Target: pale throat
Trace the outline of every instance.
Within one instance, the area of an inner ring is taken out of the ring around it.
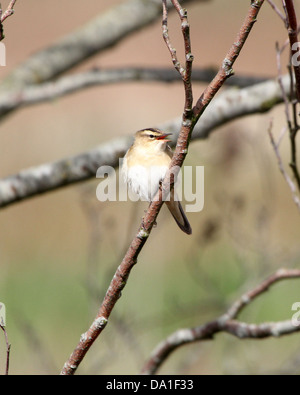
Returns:
[[[156,155],[160,153],[164,154],[166,152],[167,142],[165,141],[158,141],[160,140],[153,142],[149,143],[151,144],[143,145],[138,145],[137,150],[138,148],[139,152],[144,154],[145,155]]]

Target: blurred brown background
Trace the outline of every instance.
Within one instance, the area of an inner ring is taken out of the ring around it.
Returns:
[[[177,328],[199,325],[223,312],[236,298],[282,266],[293,267],[299,265],[299,213],[292,200],[290,192],[279,171],[267,132],[271,116],[274,120],[273,132],[277,137],[285,123],[283,105],[267,114],[243,118],[217,130],[207,141],[192,142],[186,164],[205,165],[205,207],[201,213],[187,213],[194,231],[191,238],[181,233],[164,207],[158,218],[158,226],[153,231],[104,332],[86,357],[78,373],[117,374],[136,374],[157,343]],[[102,204],[96,200],[97,179],[54,192],[2,209],[0,223],[0,301],[6,304],[8,339],[12,344],[10,374],[57,374],[84,332],[90,325],[124,250],[135,233],[146,205],[127,202]],[[0,124],[1,178],[16,173],[22,169],[70,156],[87,150],[114,137],[132,134],[139,129],[158,125],[181,114],[183,102],[183,89],[180,83],[126,83],[88,89],[45,104],[36,105],[15,112]],[[241,341],[221,333],[214,341],[182,348],[170,357],[160,372],[169,374],[284,373],[296,357],[300,344],[298,335],[260,341]],[[54,43],[98,14],[122,1],[35,0],[17,1],[14,15],[4,22],[8,66],[0,68],[1,79],[33,53]],[[195,67],[219,66],[236,35],[247,12],[250,1],[213,0],[203,4],[195,2],[188,7]],[[161,22],[157,21],[83,64],[73,72],[93,67],[148,66],[171,66],[171,59],[161,36]],[[234,67],[236,73],[272,77],[277,74],[275,42],[283,43],[287,36],[282,22],[266,3],[262,9],[255,27]],[[244,312],[242,318],[250,322],[291,319],[291,305],[300,299],[297,280],[278,285]],[[178,49],[182,47],[179,22],[173,13],[170,19],[170,34]],[[288,136],[282,142],[282,154],[288,169]],[[0,367],[4,368],[4,339],[0,338]],[[194,96],[199,96],[205,84],[194,84]],[[2,1],[4,9],[8,2]]]

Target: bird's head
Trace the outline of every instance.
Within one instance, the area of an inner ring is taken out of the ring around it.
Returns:
[[[144,129],[137,132],[136,132],[134,145],[139,146],[149,150],[150,151],[164,150],[166,147],[167,142],[171,141],[171,140],[167,138],[173,133],[166,133],[158,129],[152,128],[148,128],[150,129]]]

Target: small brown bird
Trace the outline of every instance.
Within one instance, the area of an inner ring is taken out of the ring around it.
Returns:
[[[122,167],[123,178],[128,184],[132,191],[136,193],[143,200],[152,201],[159,187],[160,182],[163,180],[168,170],[173,154],[171,149],[167,143],[168,137],[171,133],[165,133],[158,129],[152,128],[140,130],[136,133],[134,142],[125,155]],[[191,227],[185,214],[180,202],[174,198],[174,190],[170,195],[170,200],[166,200],[166,204],[171,213],[181,230],[188,234],[192,233]]]

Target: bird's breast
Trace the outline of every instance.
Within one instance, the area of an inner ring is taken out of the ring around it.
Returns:
[[[151,201],[154,197],[158,189],[160,183],[164,178],[168,170],[168,166],[162,165],[155,165],[147,166],[135,164],[136,165],[128,166],[125,159],[122,170],[124,181],[127,182],[131,190],[139,196],[142,200]]]
[[[171,159],[170,155],[164,150],[160,150],[156,152],[152,152],[141,147],[136,147],[133,149],[129,150],[124,159],[122,168],[123,178],[128,184],[131,190],[139,196],[143,200],[152,201],[158,189],[160,183],[164,178],[168,170]]]

